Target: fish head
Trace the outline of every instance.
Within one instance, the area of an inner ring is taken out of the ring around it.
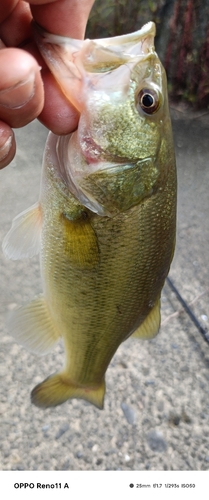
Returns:
[[[42,55],[55,77],[63,92],[80,113],[80,117],[77,130],[70,138],[67,145],[66,140],[61,138],[58,149],[71,183],[71,188],[84,205],[101,215],[113,215],[118,212],[123,211],[141,202],[144,198],[152,195],[159,185],[159,179],[164,178],[164,166],[159,156],[163,144],[164,152],[162,157],[166,157],[166,145],[170,146],[172,138],[168,106],[166,74],[154,48],[155,24],[150,22],[138,31],[134,33],[117,37],[94,40],[76,40],[46,33],[40,28],[36,28],[36,39]]]

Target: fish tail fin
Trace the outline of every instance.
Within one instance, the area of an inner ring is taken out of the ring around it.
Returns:
[[[63,403],[69,399],[74,398],[80,398],[85,400],[91,403],[99,409],[103,409],[103,405],[105,392],[105,383],[104,379],[99,386],[93,387],[84,387],[78,386],[69,381],[66,376],[64,372],[60,372],[60,373],[53,375],[46,379],[41,383],[36,386],[32,391],[31,396],[31,400],[34,405],[44,408],[53,407]]]

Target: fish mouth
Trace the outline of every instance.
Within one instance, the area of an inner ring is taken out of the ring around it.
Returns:
[[[127,162],[130,162],[129,158],[117,156],[109,153],[96,143],[90,136],[85,136],[80,142],[80,146],[82,155],[88,165],[96,164],[106,162],[111,162],[109,163],[115,162],[120,165],[127,164]],[[132,162],[133,165],[137,162]]]
[[[80,143],[81,151],[82,155],[88,164],[94,163],[98,163],[104,156],[104,152],[102,148],[94,142],[94,140],[89,136],[87,136],[81,139]]]

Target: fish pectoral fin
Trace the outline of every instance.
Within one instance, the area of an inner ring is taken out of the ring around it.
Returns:
[[[103,404],[105,392],[105,383],[104,379],[99,386],[93,387],[84,387],[78,386],[70,382],[68,378],[66,377],[65,372],[63,372],[53,375],[46,379],[41,383],[36,386],[33,390],[31,394],[31,400],[34,405],[44,408],[53,407],[63,403],[69,399],[76,398],[85,400],[91,403],[99,409],[103,409]]]
[[[160,311],[160,299],[158,299],[155,304],[146,318],[140,326],[131,336],[132,337],[142,339],[151,339],[155,337],[159,331],[161,318]]]
[[[4,255],[8,258],[14,260],[31,257],[39,253],[40,248],[41,226],[41,211],[39,203],[37,203],[31,207],[18,215],[18,216],[14,218],[11,228],[5,237],[3,241],[2,247]]]
[[[73,265],[80,269],[91,269],[95,268],[98,264],[99,260],[99,250],[96,235],[92,227],[88,218],[81,218],[74,220],[70,220],[67,215],[63,213],[61,217],[62,222],[64,230],[64,242],[65,240],[64,249],[65,253],[69,255],[69,258]]]
[[[19,343],[32,352],[39,355],[43,355],[50,351],[53,346],[60,336],[59,332],[57,332],[52,320],[44,297],[41,294],[40,296],[31,301],[30,303],[15,310],[11,313],[8,319],[8,328],[9,332],[15,339]]]

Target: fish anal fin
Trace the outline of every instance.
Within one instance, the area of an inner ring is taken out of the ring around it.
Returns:
[[[34,299],[28,304],[21,307],[13,311],[8,318],[8,331],[15,339],[19,343],[32,352],[39,355],[43,355],[50,351],[53,346],[60,336],[56,329],[50,316],[50,312],[43,296],[41,295]]]
[[[50,376],[32,390],[31,396],[31,400],[33,404],[39,407],[45,408],[52,407],[59,405],[70,399],[74,398],[83,399],[89,402],[98,408],[103,410],[103,404],[105,392],[105,383],[103,379],[102,383],[98,386],[92,387],[84,387],[78,386],[70,382],[68,378],[66,377],[64,372]]]
[[[69,256],[71,262],[77,267],[83,269],[91,269],[96,267],[99,261],[99,251],[96,234],[93,229],[88,218],[85,214],[78,219],[74,220],[70,220],[66,214],[62,214],[62,222],[64,226],[64,237],[65,243],[64,250]]]
[[[160,326],[161,317],[160,312],[160,299],[158,299],[146,318],[140,326],[131,336],[132,337],[142,339],[151,339],[155,337],[158,333]]]
[[[31,257],[39,253],[40,248],[41,228],[41,209],[39,203],[37,203],[31,207],[18,215],[18,216],[14,218],[11,228],[5,237],[3,241],[2,247],[4,255],[8,258],[14,260]]]

